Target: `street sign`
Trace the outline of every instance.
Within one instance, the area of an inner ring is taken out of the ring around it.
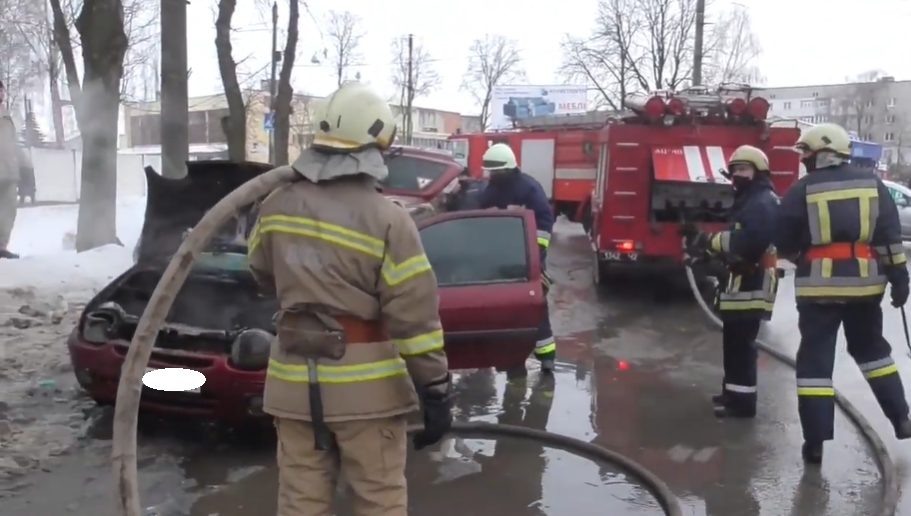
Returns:
[[[274,130],[274,112],[267,112],[264,117],[264,131],[270,132]]]

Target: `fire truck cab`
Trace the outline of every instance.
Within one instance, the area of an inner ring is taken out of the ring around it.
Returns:
[[[598,156],[597,151],[598,133],[608,120],[608,113],[592,112],[587,114],[535,116],[519,120],[515,131],[465,134],[456,134],[450,138],[454,158],[476,178],[482,177],[481,163],[483,155],[490,146],[497,143],[506,143],[515,152],[520,169],[539,181],[552,204],[556,215],[563,214],[572,221],[580,222],[587,208],[595,180]]]
[[[734,193],[729,181],[722,174],[733,151],[739,146],[747,144],[761,148],[769,158],[773,184],[780,196],[799,178],[799,157],[793,148],[800,134],[798,127],[774,127],[766,122],[770,104],[750,87],[737,85],[717,88],[691,88],[678,93],[660,92],[650,95],[630,95],[624,102],[633,114],[606,126],[599,132],[596,180],[591,202],[592,216],[591,245],[596,255],[595,280],[601,282],[608,266],[618,263],[675,265],[682,263],[681,223],[693,223],[708,231],[716,231],[728,226]]]

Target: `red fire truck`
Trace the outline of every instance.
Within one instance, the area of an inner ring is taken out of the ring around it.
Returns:
[[[747,144],[762,148],[769,158],[773,184],[780,195],[799,178],[799,156],[793,149],[800,132],[796,126],[772,125],[766,122],[770,104],[747,85],[717,89],[693,88],[676,94],[667,92],[627,97],[625,104],[634,114],[602,128],[598,136],[598,165],[592,204],[591,242],[597,258],[596,279],[600,281],[606,266],[619,262],[681,263],[682,245],[678,233],[682,223],[694,223],[709,231],[719,230],[727,225],[734,194],[729,182],[721,173],[731,154],[738,146]]]
[[[599,132],[609,120],[609,114],[600,111],[581,115],[565,115],[532,117],[519,121],[516,131],[466,134],[453,135],[450,139],[454,158],[470,171],[474,177],[481,177],[482,156],[491,145],[497,143],[506,143],[514,150],[520,169],[539,181],[553,204],[555,213],[566,215],[570,220],[581,222],[588,211],[587,204],[591,198],[595,180],[598,156],[597,151]]]

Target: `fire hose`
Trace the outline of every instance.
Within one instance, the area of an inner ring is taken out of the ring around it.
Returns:
[[[901,484],[896,467],[884,442],[860,410],[836,389],[835,394],[835,402],[852,423],[857,427],[871,448],[883,481],[883,497],[882,506],[878,516],[894,516],[897,510],[901,489]],[[723,322],[708,305],[703,297],[691,266],[687,265],[686,272],[689,285],[697,302],[706,315],[720,330],[723,326]],[[792,368],[796,370],[796,361],[792,357],[761,339],[757,339],[755,344],[759,350]]]

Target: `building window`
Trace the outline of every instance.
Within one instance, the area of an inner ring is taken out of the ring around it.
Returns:
[[[189,122],[188,133],[189,144],[207,144],[207,136],[206,111],[194,111],[188,113],[188,120]]]
[[[862,118],[862,123],[867,124],[869,124],[873,122],[873,116],[871,115],[864,115]]]
[[[226,143],[227,139],[222,128],[221,119],[224,117],[229,116],[229,111],[226,107],[225,109],[215,109],[206,111],[207,121],[207,143]]]
[[[889,102],[888,103],[888,107],[892,107],[896,106],[896,98],[890,98]]]
[[[885,149],[883,152],[883,161],[890,164],[893,162],[892,155],[892,150],[890,149]]]
[[[874,103],[873,100],[868,100],[865,105],[865,107],[873,107]]]
[[[885,118],[885,123],[888,124],[894,124],[895,122],[895,115],[886,115]]]
[[[894,134],[892,133],[885,133],[884,137],[884,141],[887,142],[892,142],[894,139]]]
[[[803,108],[808,108],[813,106],[813,101],[809,100],[803,100],[805,101],[801,101],[800,107]]]
[[[784,102],[784,106],[783,106],[785,110],[790,110],[791,108],[791,102]]]
[[[819,100],[821,101],[817,101],[817,107],[824,108],[828,106],[829,102],[825,100]]]
[[[818,92],[813,92],[812,95],[814,97],[818,97]]]
[[[770,99],[775,99],[776,97],[776,95],[774,94],[772,94],[770,95],[769,96]]]

